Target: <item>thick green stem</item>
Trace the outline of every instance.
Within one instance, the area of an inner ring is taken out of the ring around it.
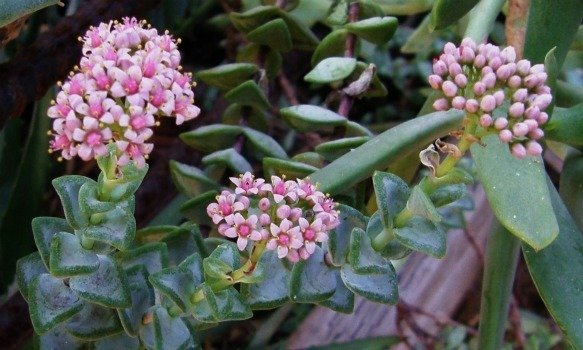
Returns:
[[[494,23],[506,0],[481,0],[470,13],[469,23],[465,31],[464,37],[468,37],[479,43],[487,39]]]
[[[392,240],[394,239],[394,234],[393,230],[391,230],[385,229],[380,233],[373,239],[372,244],[373,249],[380,251]]]
[[[484,350],[493,350],[500,349],[505,329],[506,320],[508,316],[509,303],[520,249],[520,241],[495,220],[491,234],[488,243],[482,289],[481,305],[479,329],[479,343],[478,348]]]

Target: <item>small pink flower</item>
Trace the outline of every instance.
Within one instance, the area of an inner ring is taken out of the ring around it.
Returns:
[[[321,219],[317,219],[310,223],[303,217],[299,219],[299,225],[302,236],[304,240],[304,246],[300,248],[299,252],[301,257],[305,260],[304,256],[309,256],[314,253],[316,246],[316,242],[324,242],[329,238],[326,232],[326,228],[322,223]]]
[[[299,255],[297,251],[303,244],[303,238],[299,226],[292,226],[292,222],[284,218],[278,226],[271,222],[270,231],[272,238],[267,243],[266,248],[272,250],[277,249],[277,254],[280,259],[286,257],[293,262],[299,260]]]
[[[73,139],[79,143],[78,150],[78,155],[84,160],[89,160],[97,156],[104,156],[107,152],[106,144],[112,137],[112,131],[107,127],[103,129],[99,128],[99,123],[97,119],[89,117],[85,117],[83,120],[83,129],[77,128],[73,133]]]
[[[331,198],[324,196],[326,197],[319,197],[316,203],[313,207],[313,211],[316,213],[316,217],[320,219],[327,229],[331,229],[335,227],[339,224],[338,213],[335,208],[336,208],[336,204]]]
[[[261,185],[266,181],[261,178],[255,179],[253,175],[249,171],[244,174],[239,176],[238,178],[234,177],[230,177],[230,181],[234,183],[237,186],[234,193],[238,194],[253,195],[258,195]]]
[[[296,190],[297,186],[297,183],[293,181],[287,181],[277,176],[271,176],[271,184],[264,184],[261,189],[264,191],[271,192],[273,195],[275,203],[279,203],[285,199],[286,197],[293,201],[297,200],[297,194]]]
[[[262,240],[262,235],[257,229],[256,231],[256,226],[258,219],[256,215],[252,215],[246,219],[239,213],[237,213],[232,216],[227,216],[227,223],[232,226],[226,230],[225,230],[224,234],[226,237],[233,238],[237,237],[237,246],[242,252],[247,246],[248,240],[257,241]]]
[[[232,194],[227,191],[223,191],[216,199],[217,201],[216,203],[212,203],[207,206],[207,213],[214,223],[217,224],[223,220],[237,212],[245,210],[246,208],[244,204],[236,200],[236,195]]]

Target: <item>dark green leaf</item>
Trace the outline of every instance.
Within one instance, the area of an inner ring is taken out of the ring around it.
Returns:
[[[16,275],[15,277],[18,288],[23,296],[25,300],[29,301],[28,297],[32,280],[37,276],[44,273],[48,273],[47,269],[42,260],[39,252],[34,252],[18,260],[16,266]]]
[[[280,10],[279,9],[280,15],[285,22],[289,30],[293,40],[294,48],[301,50],[313,50],[317,46],[319,42],[318,38],[314,35],[307,25],[302,22],[294,16],[284,11]]]
[[[480,0],[436,0],[433,6],[431,14],[431,23],[430,25],[433,30],[439,30],[445,28],[459,20],[475,6]]]
[[[202,126],[194,130],[180,134],[181,140],[190,146],[205,153],[209,153],[229,147],[234,143],[238,135],[240,135],[242,131],[240,126],[220,124],[210,124],[212,125]]]
[[[34,329],[38,334],[42,334],[52,329],[60,323],[70,318],[83,308],[83,304],[79,299],[77,295],[59,279],[48,274],[41,274],[32,280],[29,290],[29,308],[32,322]]]
[[[347,264],[342,266],[341,271],[341,276],[346,287],[356,294],[360,295],[369,300],[381,303],[395,304],[398,300],[398,295],[397,276],[394,269],[391,264],[388,272],[379,274],[357,274],[350,265]]]
[[[392,38],[398,26],[398,20],[394,17],[374,17],[363,20],[346,24],[344,27],[350,32],[376,45],[382,45]]]
[[[334,272],[336,279],[336,288],[334,294],[330,298],[318,303],[320,305],[331,309],[335,311],[347,314],[352,314],[354,307],[354,295],[344,284],[341,278],[339,269],[335,269]]]
[[[53,236],[59,232],[68,232],[73,233],[74,231],[64,219],[52,217],[37,217],[32,220],[32,229],[36,245],[47,269],[49,268],[50,254],[50,247]]]
[[[73,234],[65,232],[58,232],[52,238],[50,258],[50,270],[52,275],[59,277],[67,277],[91,273],[96,271],[99,267],[99,260],[96,254],[89,250],[84,249],[81,245],[80,238]]]
[[[110,350],[114,349],[135,350],[140,350],[140,340],[136,337],[131,337],[123,332],[118,334],[105,338],[97,340],[94,344],[96,350]]]
[[[88,181],[81,186],[79,193],[79,203],[81,211],[85,216],[90,216],[95,213],[100,213],[105,212],[111,210],[115,208],[115,202],[105,201],[101,201],[99,198],[99,193],[98,184],[92,181]]]
[[[238,152],[233,148],[223,150],[214,152],[202,158],[202,163],[207,166],[212,165],[222,165],[226,166],[234,172],[239,173],[251,172],[253,170],[251,164]]]
[[[347,38],[349,34],[347,30],[343,29],[337,29],[328,34],[320,43],[316,48],[312,56],[311,61],[312,66],[316,65],[319,62],[328,57],[338,56],[342,56],[344,54],[346,38]]]
[[[507,144],[502,143],[495,134],[482,139],[486,147],[475,144],[471,147],[479,179],[482,183],[489,202],[498,220],[513,234],[530,245],[537,250],[544,248],[555,239],[559,231],[558,225],[553,211],[545,178],[545,171],[540,158],[529,157],[521,160],[517,159],[510,154]]]
[[[411,214],[428,219],[429,220],[436,223],[441,220],[440,216],[431,200],[425,193],[419,185],[416,185],[411,191],[410,197],[407,202],[407,209]]]
[[[126,308],[131,306],[131,297],[128,279],[125,272],[114,260],[107,256],[99,255],[99,260],[100,264],[99,269],[91,274],[71,277],[69,287],[74,291],[82,298],[90,302],[113,308]]]
[[[34,349],[45,350],[65,349],[69,350],[81,350],[86,348],[87,343],[80,340],[68,333],[65,329],[63,324],[60,325],[41,335],[33,334]]]
[[[243,106],[252,106],[262,110],[269,109],[270,104],[265,94],[257,84],[254,80],[249,80],[242,83],[231,90],[225,94],[225,99],[231,103],[235,103],[239,104]]]
[[[429,13],[417,27],[414,32],[410,35],[405,43],[401,48],[401,53],[411,54],[424,53],[429,51],[432,47],[432,45],[439,36],[439,32],[435,31],[431,32],[429,28],[431,20],[431,16]],[[422,115],[426,113],[420,113]]]
[[[284,19],[278,18],[264,24],[247,33],[247,39],[258,44],[268,46],[276,50],[283,51],[289,51],[292,47],[292,38]]]
[[[244,117],[249,127],[259,131],[266,132],[268,131],[268,125],[265,112],[252,106],[244,106],[237,104],[230,104],[223,113],[222,118],[223,123],[230,125],[237,126],[240,124],[242,118]],[[235,139],[233,137],[233,141],[215,150],[226,148],[232,145]]]
[[[375,191],[377,206],[379,209],[381,220],[386,230],[391,230],[393,227],[393,219],[404,209],[411,194],[409,187],[401,178],[393,174],[378,171],[373,174],[373,183]]]
[[[322,143],[315,147],[315,151],[322,155],[327,161],[332,161],[349,152],[353,149],[360,146],[371,139],[367,136],[362,136],[358,137],[345,138],[326,142]]]
[[[313,303],[322,301],[327,299],[333,295],[336,287],[336,278],[333,269],[328,266],[325,261],[325,253],[321,248],[317,246],[315,251],[308,259],[296,263],[293,267],[290,282],[290,298],[295,302]]]
[[[401,259],[409,255],[412,251],[408,248],[403,245],[396,239],[392,239],[387,243],[379,253],[386,258],[390,259],[395,260]],[[368,224],[366,228],[366,233],[368,237],[372,240],[380,234],[387,235],[387,233],[382,231],[386,230],[385,229],[381,219],[380,211],[376,211],[370,218]]]
[[[583,303],[580,297],[583,286],[583,280],[580,278],[583,272],[583,234],[578,229],[551,183],[547,182],[550,194],[550,199],[559,223],[560,235],[546,248],[537,252],[525,244],[522,245],[525,259],[534,282],[547,308],[557,323],[574,347],[583,347],[583,324],[580,319],[583,314]]]
[[[554,112],[548,123],[544,127],[545,137],[548,139],[565,143],[572,146],[579,147],[583,146],[583,104],[579,104],[567,109],[558,107],[554,108]]]
[[[342,80],[350,75],[354,70],[356,66],[356,59],[349,57],[330,57],[324,59],[317,64],[304,78],[305,81],[313,83],[319,83],[323,84],[327,83],[331,83]]]
[[[375,2],[381,7],[385,14],[390,15],[411,15],[430,10],[434,0],[376,0]]]
[[[440,207],[449,204],[458,200],[462,198],[468,194],[466,185],[462,184],[455,184],[441,187],[437,189],[431,193],[430,198],[435,207]]]
[[[179,191],[189,197],[195,197],[207,191],[216,189],[218,188],[218,184],[209,178],[199,169],[195,167],[177,162],[178,161],[170,160],[170,169],[173,181]]]
[[[147,349],[166,350],[186,350],[194,347],[194,343],[189,330],[180,317],[171,317],[163,306],[156,306],[149,310],[152,314],[152,322],[140,328],[140,338]]]
[[[205,257],[208,255],[198,226],[194,225],[188,225],[176,229],[165,235],[161,241],[166,244],[169,254],[169,263],[172,267],[178,265],[194,253],[198,253],[201,257]]]
[[[251,144],[254,150],[254,155],[260,160],[265,156],[284,159],[288,159],[289,158],[287,154],[284,149],[280,146],[278,142],[274,140],[271,136],[255,130],[251,128],[245,127],[243,131],[245,135]]]
[[[290,178],[303,178],[310,174],[318,169],[314,166],[299,162],[288,160],[266,157],[263,160],[263,168],[265,177],[269,177],[273,175],[282,176],[280,175],[285,175]]]
[[[79,201],[79,193],[81,186],[87,182],[95,182],[87,177],[76,175],[66,175],[53,180],[52,183],[61,200],[65,215],[66,218],[71,227],[78,229],[84,228],[88,223],[88,217],[81,212]]]
[[[127,269],[137,265],[144,265],[150,275],[168,266],[168,251],[165,243],[158,242],[145,244],[135,249],[115,253],[116,260],[120,262],[123,267]]]
[[[202,224],[212,225],[212,222],[208,215],[206,211],[208,204],[215,200],[218,193],[217,191],[210,191],[202,194],[201,195],[189,200],[183,204],[180,208],[180,213],[190,220],[197,223]]]
[[[241,295],[245,303],[253,309],[271,309],[281,306],[289,301],[289,287],[290,271],[286,269],[281,259],[278,259],[276,251],[265,251],[262,256],[260,261],[264,261],[269,268],[265,269],[265,276],[262,282],[246,284],[241,284]]]
[[[121,322],[126,333],[134,338],[137,335],[142,324],[142,318],[144,314],[155,302],[155,298],[154,291],[148,281],[148,273],[146,269],[143,265],[138,265],[131,268],[126,271],[130,288],[131,302],[131,307],[123,309],[117,309],[118,315]]]
[[[349,257],[350,265],[355,272],[360,274],[381,273],[385,273],[389,271],[390,262],[383,257],[371,247],[371,239],[367,235],[365,231],[359,228],[354,228],[351,234]]]
[[[403,227],[395,228],[393,231],[397,239],[405,246],[413,250],[422,252],[437,258],[444,258],[446,251],[446,234],[441,228],[429,219],[424,217],[414,216]]]
[[[577,151],[572,151],[567,156],[564,162],[561,174],[559,188],[561,196],[565,205],[569,211],[573,219],[576,223],[579,229],[583,229],[583,208],[580,204],[583,197],[583,186],[581,186],[581,180],[583,177],[583,157],[581,153]]]
[[[85,302],[82,310],[74,315],[65,325],[65,329],[74,336],[80,339],[88,341],[110,336],[116,334],[123,332],[123,328],[121,324],[115,309],[105,307],[95,304]]]
[[[437,112],[410,120],[390,129],[349,153],[341,157],[324,168],[315,172],[310,176],[313,181],[320,184],[320,190],[326,193],[337,193],[347,189],[359,182],[371,176],[374,171],[385,168],[393,162],[408,154],[409,150],[422,143],[429,143],[453,130],[459,129],[464,114],[460,111],[453,110],[446,112]],[[356,168],[354,164],[360,165]]]
[[[116,177],[109,179],[104,176],[104,172],[100,173],[98,181],[100,189],[109,189],[101,194],[102,199],[117,202],[130,199],[133,195],[140,185],[148,170],[148,166],[147,164],[142,168],[137,168],[132,161],[128,164],[120,167],[119,172],[121,174],[116,174]],[[116,149],[114,145],[112,153],[115,153]]]
[[[259,6],[252,9],[242,13],[232,12],[229,15],[231,21],[236,28],[241,31],[245,33],[249,32],[254,29],[267,22],[278,15],[279,11],[278,7],[272,6]]]
[[[98,218],[94,224],[86,228],[82,231],[83,237],[91,239],[108,244],[120,250],[127,250],[133,242],[135,237],[136,228],[136,224],[133,212],[133,205],[134,199],[132,196],[129,200],[122,202],[115,203],[115,208],[104,213],[94,214],[91,221],[97,216]]]
[[[237,86],[252,77],[258,70],[257,66],[255,64],[245,63],[235,63],[231,64],[226,64],[210,69],[199,71],[195,76],[205,83],[223,90],[228,90]]]
[[[300,132],[315,131],[329,129],[333,127],[345,125],[347,121],[343,116],[324,108],[313,105],[299,105],[295,106],[287,107],[280,110],[281,114],[292,127]]]
[[[355,228],[365,229],[367,222],[367,218],[358,211],[346,205],[341,204],[338,206],[339,216],[339,225],[329,232],[329,238],[327,242],[328,250],[332,261],[337,267],[345,264],[350,247],[351,234]]]

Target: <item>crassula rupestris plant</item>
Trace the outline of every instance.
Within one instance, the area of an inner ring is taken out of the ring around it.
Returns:
[[[207,93],[211,105],[218,93],[229,105],[221,114],[221,123],[204,126],[180,135],[183,141],[204,154],[201,169],[171,160],[171,175],[179,191],[188,198],[179,208],[186,221],[138,229],[134,216],[135,194],[146,174],[155,126],[168,119],[178,125],[197,117],[201,110],[195,105],[192,76],[181,68],[180,40],[132,17],[91,27],[81,39],[83,58],[59,87],[48,114],[53,123],[49,150],[68,160],[96,161],[100,170],[98,180],[76,175],[61,176],[52,182],[62,204],[65,218],[39,217],[31,222],[38,251],[18,261],[17,285],[30,306],[31,321],[43,347],[114,349],[199,349],[200,331],[223,322],[252,318],[254,310],[273,309],[289,303],[317,304],[341,313],[352,313],[357,295],[377,303],[395,304],[399,301],[398,280],[394,262],[417,252],[441,259],[447,254],[447,229],[463,226],[463,211],[472,207],[466,186],[480,180],[498,220],[509,230],[514,260],[521,241],[527,257],[537,258],[536,252],[552,248],[559,231],[554,189],[547,188],[541,159],[546,133],[556,136],[561,127],[553,124],[552,66],[519,58],[514,47],[501,48],[482,40],[486,34],[471,32],[458,45],[450,41],[433,61],[432,74],[422,79],[433,89],[422,115],[376,134],[353,119],[350,107],[360,99],[382,97],[387,93],[374,63],[359,61],[389,42],[397,27],[397,18],[378,15],[378,6],[369,0],[346,3],[346,16],[339,16],[343,2],[335,2],[329,18],[333,31],[320,42],[306,24],[288,12],[296,5],[266,1],[264,5],[223,17],[238,34],[237,61],[202,71],[196,77],[215,89]],[[329,94],[319,106],[300,103],[281,67],[287,50],[313,50],[312,68],[303,79]],[[486,308],[480,330],[484,339],[499,337]],[[306,132],[319,132],[323,144],[289,145]],[[284,92],[276,104],[270,89],[277,83]],[[499,265],[488,259],[486,275]],[[310,149],[292,156],[291,151]]]

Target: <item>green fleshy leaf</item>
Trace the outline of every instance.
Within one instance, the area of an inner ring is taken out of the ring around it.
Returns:
[[[344,54],[346,38],[347,38],[349,34],[347,30],[343,29],[336,29],[327,35],[320,43],[316,48],[312,56],[311,61],[312,66],[314,66],[318,63],[326,58],[331,57],[338,57]]]
[[[136,350],[140,350],[140,340],[136,337],[130,337],[124,332],[105,338],[97,340],[94,344],[96,350],[109,350],[113,349]]]
[[[250,318],[252,315],[251,309],[245,304],[237,291],[232,287],[217,292],[213,292],[210,287],[203,283],[197,289],[197,294],[202,292],[205,297],[194,304],[194,316],[199,319],[206,322],[218,321],[241,320]]]
[[[347,0],[342,0],[340,1],[334,1],[331,6],[325,19],[324,23],[330,27],[340,26],[346,23],[348,19],[349,5]]]
[[[290,298],[295,302],[313,303],[322,301],[331,297],[334,293],[336,286],[336,279],[333,270],[325,263],[325,253],[320,247],[316,246],[314,253],[306,260],[298,262],[293,266],[290,282]]]
[[[125,272],[114,260],[107,256],[102,255],[98,255],[100,264],[99,269],[91,274],[71,277],[69,287],[74,291],[82,298],[86,300],[106,307],[117,308],[126,308],[131,306],[131,297],[128,279]]]
[[[430,27],[434,30],[438,30],[443,29],[456,22],[469,12],[480,0],[461,0],[463,1],[455,0],[436,0],[433,6],[431,14],[431,20]]]
[[[422,217],[436,223],[441,220],[440,216],[431,200],[430,199],[421,188],[418,184],[412,190],[406,206],[409,212],[414,215]]]
[[[255,130],[251,128],[245,127],[243,131],[246,137],[251,144],[254,151],[254,155],[258,160],[262,160],[265,156],[284,159],[290,159],[284,149],[280,146],[278,142],[274,140],[271,136]]]
[[[106,202],[99,200],[98,185],[94,182],[87,182],[81,186],[79,193],[79,204],[82,212],[87,216],[89,216],[95,213],[100,213],[105,212],[111,210],[115,208],[115,202]]]
[[[583,103],[567,109],[563,108],[555,108],[551,118],[548,123],[543,126],[546,139],[562,142],[572,146],[579,147],[583,146]]]
[[[446,112],[437,112],[422,116],[400,124],[375,137],[368,142],[339,158],[324,168],[317,171],[310,176],[313,181],[320,184],[320,190],[326,193],[335,194],[346,190],[371,176],[375,170],[385,169],[395,161],[409,155],[410,150],[415,149],[416,145],[423,143],[429,143],[449,132],[460,128],[464,113],[453,109]],[[360,165],[356,168],[354,164]]]
[[[134,196],[123,202],[119,202],[115,204],[115,208],[104,213],[96,214],[91,217],[100,216],[96,223],[88,227],[82,231],[83,237],[91,239],[108,244],[120,250],[127,250],[133,242],[135,237],[136,227],[136,222],[133,213]]]
[[[318,168],[322,167],[324,164],[324,159],[322,156],[315,152],[303,152],[305,153],[296,154],[296,155],[292,157],[292,161],[294,161],[309,165]]]
[[[190,330],[192,334],[199,331],[205,330],[211,328],[215,327],[219,324],[216,322],[205,322],[191,316],[192,317],[182,317],[182,319]]]
[[[583,197],[583,186],[581,186],[581,178],[583,178],[583,156],[580,152],[572,151],[566,156],[561,173],[559,188],[561,196],[565,205],[568,209],[573,219],[579,228],[583,230],[583,208],[580,204]]]
[[[371,244],[371,240],[364,230],[358,228],[354,228],[351,234],[349,256],[349,261],[352,268],[355,272],[360,274],[381,273],[385,273],[389,271],[390,262],[373,249]]]
[[[241,283],[259,283],[264,281],[268,272],[267,272],[271,267],[273,262],[272,258],[271,253],[265,252],[260,256],[251,273],[246,273],[245,276],[237,280]]]
[[[225,124],[238,127],[243,115],[246,117],[247,125],[255,130],[266,132],[268,131],[268,124],[265,112],[252,106],[242,106],[238,104],[230,104],[223,113],[222,120]],[[235,138],[233,138],[233,141],[228,144],[226,144],[222,147],[216,149],[223,149],[233,145]]]
[[[313,83],[321,83],[319,84],[331,83],[342,80],[350,75],[354,70],[356,66],[356,59],[348,57],[329,57],[319,62],[304,78],[305,81]]]
[[[212,222],[208,215],[206,211],[207,206],[216,199],[218,192],[216,191],[209,191],[189,200],[181,205],[180,209],[180,213],[185,217],[189,219],[202,225],[206,224],[207,225],[211,226]]]
[[[116,253],[115,255],[116,261],[117,259],[126,270],[137,265],[143,265],[150,275],[164,268],[168,267],[169,261],[168,252],[166,244],[159,242],[155,242],[153,243],[149,243],[133,249]]]
[[[234,63],[232,64],[226,64],[210,69],[199,71],[196,75],[196,77],[205,83],[223,90],[229,90],[237,86],[252,77],[259,70],[255,64],[245,63]]]
[[[196,289],[203,281],[202,259],[196,252],[178,266],[163,269],[149,276],[149,280],[156,289],[175,303],[181,310],[185,312],[193,308],[191,298],[195,293]]]
[[[63,349],[72,350],[81,350],[86,348],[87,345],[88,344],[73,336],[65,330],[64,325],[60,323],[60,325],[41,335],[33,334],[34,349],[45,350]]]
[[[551,202],[559,223],[560,235],[546,248],[537,252],[526,244],[522,245],[523,253],[531,275],[541,297],[550,313],[570,342],[576,348],[583,346],[583,324],[580,319],[583,312],[583,304],[580,296],[583,289],[583,281],[580,277],[583,272],[583,234],[577,227],[551,182],[547,180]]]
[[[221,283],[225,280],[229,280],[232,278],[227,274],[241,267],[240,256],[236,244],[229,242],[220,245],[206,258],[203,261],[205,280],[211,286],[216,283]]]
[[[142,324],[142,317],[147,310],[155,303],[155,297],[154,292],[148,281],[148,273],[146,269],[143,265],[138,265],[126,270],[130,289],[131,303],[131,307],[122,309],[117,309],[117,313],[125,331],[129,335],[133,337],[137,335]]]
[[[339,266],[343,265],[346,261],[350,246],[351,233],[356,228],[365,229],[368,219],[357,210],[346,205],[341,204],[338,206],[339,216],[339,225],[329,232],[329,237],[327,243],[328,250],[332,261],[334,265]]]
[[[352,121],[348,121],[346,126],[346,130],[345,137],[360,137],[364,136],[373,137],[375,136],[371,131],[364,126],[358,123]]]
[[[454,184],[441,187],[432,192],[429,197],[435,207],[440,207],[454,202],[466,196],[468,192],[467,191],[467,186],[463,184]]]
[[[270,109],[270,104],[265,94],[257,84],[254,80],[248,80],[235,87],[225,94],[225,99],[231,103],[235,103],[239,104],[243,106],[253,106],[262,110]]]
[[[430,30],[431,18],[431,14],[427,14],[423,20],[409,37],[405,43],[401,48],[401,52],[407,54],[411,54],[424,53],[428,51],[432,46],[432,45],[439,36],[439,32],[435,31],[431,32]],[[419,114],[425,114],[424,112]]]
[[[194,348],[194,343],[192,337],[188,328],[180,317],[171,317],[165,307],[155,306],[150,311],[152,314],[152,322],[140,328],[140,338],[147,349],[168,350],[184,350]]]
[[[347,264],[342,266],[341,271],[341,276],[344,283],[349,290],[369,300],[376,302],[388,304],[395,304],[398,300],[398,295],[397,276],[394,269],[391,264],[388,272],[379,274],[359,274],[355,273],[351,266]]]
[[[202,152],[209,153],[223,149],[232,146],[238,136],[242,133],[242,129],[238,126],[221,124],[210,124],[212,125],[203,126],[191,131],[179,134],[182,141],[191,147]]]
[[[50,217],[37,217],[32,220],[32,229],[35,242],[45,266],[49,269],[50,253],[50,247],[53,236],[59,232],[66,232],[73,233],[74,231],[70,226],[66,220],[60,218]]]
[[[323,156],[327,161],[332,161],[349,152],[353,149],[360,146],[371,139],[367,136],[362,136],[358,137],[345,138],[326,142],[322,143],[315,147],[315,151]]]
[[[431,8],[434,0],[375,0],[376,4],[380,7],[385,14],[398,16],[403,15],[411,15],[416,14],[427,11]]]
[[[413,250],[427,254],[437,258],[441,258],[445,257],[447,244],[446,239],[446,235],[439,225],[429,219],[424,217],[414,216],[403,227],[395,228],[393,231],[397,239],[405,246]]]
[[[264,281],[260,282],[247,284],[247,283],[241,285],[241,294],[245,303],[253,309],[272,309],[289,302],[289,289],[290,271],[284,265],[283,261],[277,257],[276,251],[265,251],[260,260],[265,262],[265,266],[269,266],[265,271]]]
[[[365,40],[377,45],[382,45],[392,38],[398,26],[398,20],[394,17],[374,17],[363,20],[346,24],[344,27],[346,29],[351,33],[355,34]]]
[[[277,16],[279,12],[277,7],[273,6],[258,6],[242,13],[232,12],[229,15],[230,20],[237,30],[245,33],[249,32],[272,19],[272,18]]]
[[[401,259],[409,255],[412,251],[408,248],[401,244],[397,239],[393,239],[379,252],[382,256],[389,259],[396,260]],[[385,229],[381,219],[381,215],[380,211],[376,211],[370,218],[366,230],[367,235],[371,240],[383,232]]]
[[[513,234],[530,245],[536,250],[542,249],[551,243],[558,235],[559,229],[550,200],[549,191],[546,185],[545,173],[541,157],[528,157],[519,161],[509,153],[508,145],[500,142],[496,134],[483,138],[486,147],[474,144],[471,148],[477,170],[478,177],[482,183],[489,202],[498,220]]]
[[[373,174],[373,183],[375,191],[377,204],[383,225],[386,230],[391,230],[393,227],[393,220],[406,206],[411,193],[408,185],[399,177],[393,174],[378,171]]]
[[[88,223],[88,217],[81,212],[79,201],[79,193],[81,186],[87,182],[94,182],[94,181],[84,176],[72,175],[68,175],[57,178],[52,181],[53,186],[55,189],[61,200],[66,219],[72,228],[79,229],[85,227]]]
[[[169,255],[169,263],[172,267],[178,265],[194,253],[198,253],[201,257],[205,257],[208,255],[198,226],[193,225],[177,228],[163,237],[160,241],[166,244]]]
[[[300,50],[312,50],[319,44],[319,40],[312,32],[308,26],[293,15],[289,14],[283,10],[279,10],[279,14],[286,23],[292,37],[294,48]]]
[[[29,302],[28,296],[30,292],[30,288],[32,280],[37,276],[44,273],[48,273],[47,269],[42,260],[39,252],[34,252],[18,260],[16,266],[16,281],[18,288],[26,301]]]
[[[291,35],[284,20],[280,18],[268,22],[254,29],[247,34],[247,38],[248,40],[261,45],[265,45],[277,50],[285,52],[290,50],[293,46]]]
[[[65,324],[65,328],[69,333],[78,338],[86,341],[95,340],[123,332],[123,328],[121,324],[115,309],[113,309],[90,303],[84,303],[83,309],[77,313]]]
[[[318,169],[314,166],[299,162],[288,160],[265,157],[263,160],[263,164],[264,176],[268,178],[273,175],[282,176],[280,175],[285,175],[290,178],[303,178],[310,174]]]
[[[82,247],[79,237],[73,234],[65,232],[58,232],[52,237],[50,260],[50,268],[51,274],[57,277],[68,277],[96,272],[99,267],[100,263],[97,255],[91,251]]]
[[[142,228],[136,231],[136,243],[139,245],[146,243],[153,242],[157,242],[159,241],[168,234],[179,229],[179,227],[172,225],[157,225],[153,226],[150,226]]]
[[[203,193],[211,190],[218,189],[218,184],[214,181],[210,179],[199,169],[193,166],[183,164],[173,160],[171,160],[169,164],[173,182],[180,192],[188,197],[195,197]]]
[[[274,49],[251,42],[241,47],[237,52],[236,61],[241,62],[256,63],[260,59],[264,61],[263,67],[265,74],[269,80],[274,79],[280,71],[282,64],[282,57],[280,52]]]
[[[250,163],[238,152],[233,148],[223,150],[214,152],[202,158],[202,163],[207,166],[212,165],[224,165],[226,166],[236,173],[243,173],[252,171],[252,167]]]
[[[334,294],[329,298],[317,304],[331,309],[337,312],[348,314],[352,314],[354,307],[354,295],[344,284],[341,278],[339,269],[335,269],[334,272],[336,279],[336,288]]]
[[[98,182],[99,184],[99,188],[104,189],[110,189],[101,194],[104,199],[115,202],[118,202],[130,199],[141,184],[148,170],[148,166],[147,164],[142,168],[137,168],[132,161],[126,165],[120,167],[119,174],[116,173],[116,177],[111,179],[105,178],[103,171],[99,176]],[[115,146],[113,152],[115,155]]]
[[[328,129],[338,126],[346,125],[347,119],[340,115],[327,109],[313,105],[298,105],[296,106],[287,107],[280,110],[281,114],[290,125],[295,129],[301,132],[316,131]]]
[[[48,274],[41,274],[32,279],[29,289],[29,308],[32,322],[34,329],[38,334],[42,334],[52,329],[59,324],[65,321],[73,316],[83,308],[83,304],[77,295],[59,279]]]

